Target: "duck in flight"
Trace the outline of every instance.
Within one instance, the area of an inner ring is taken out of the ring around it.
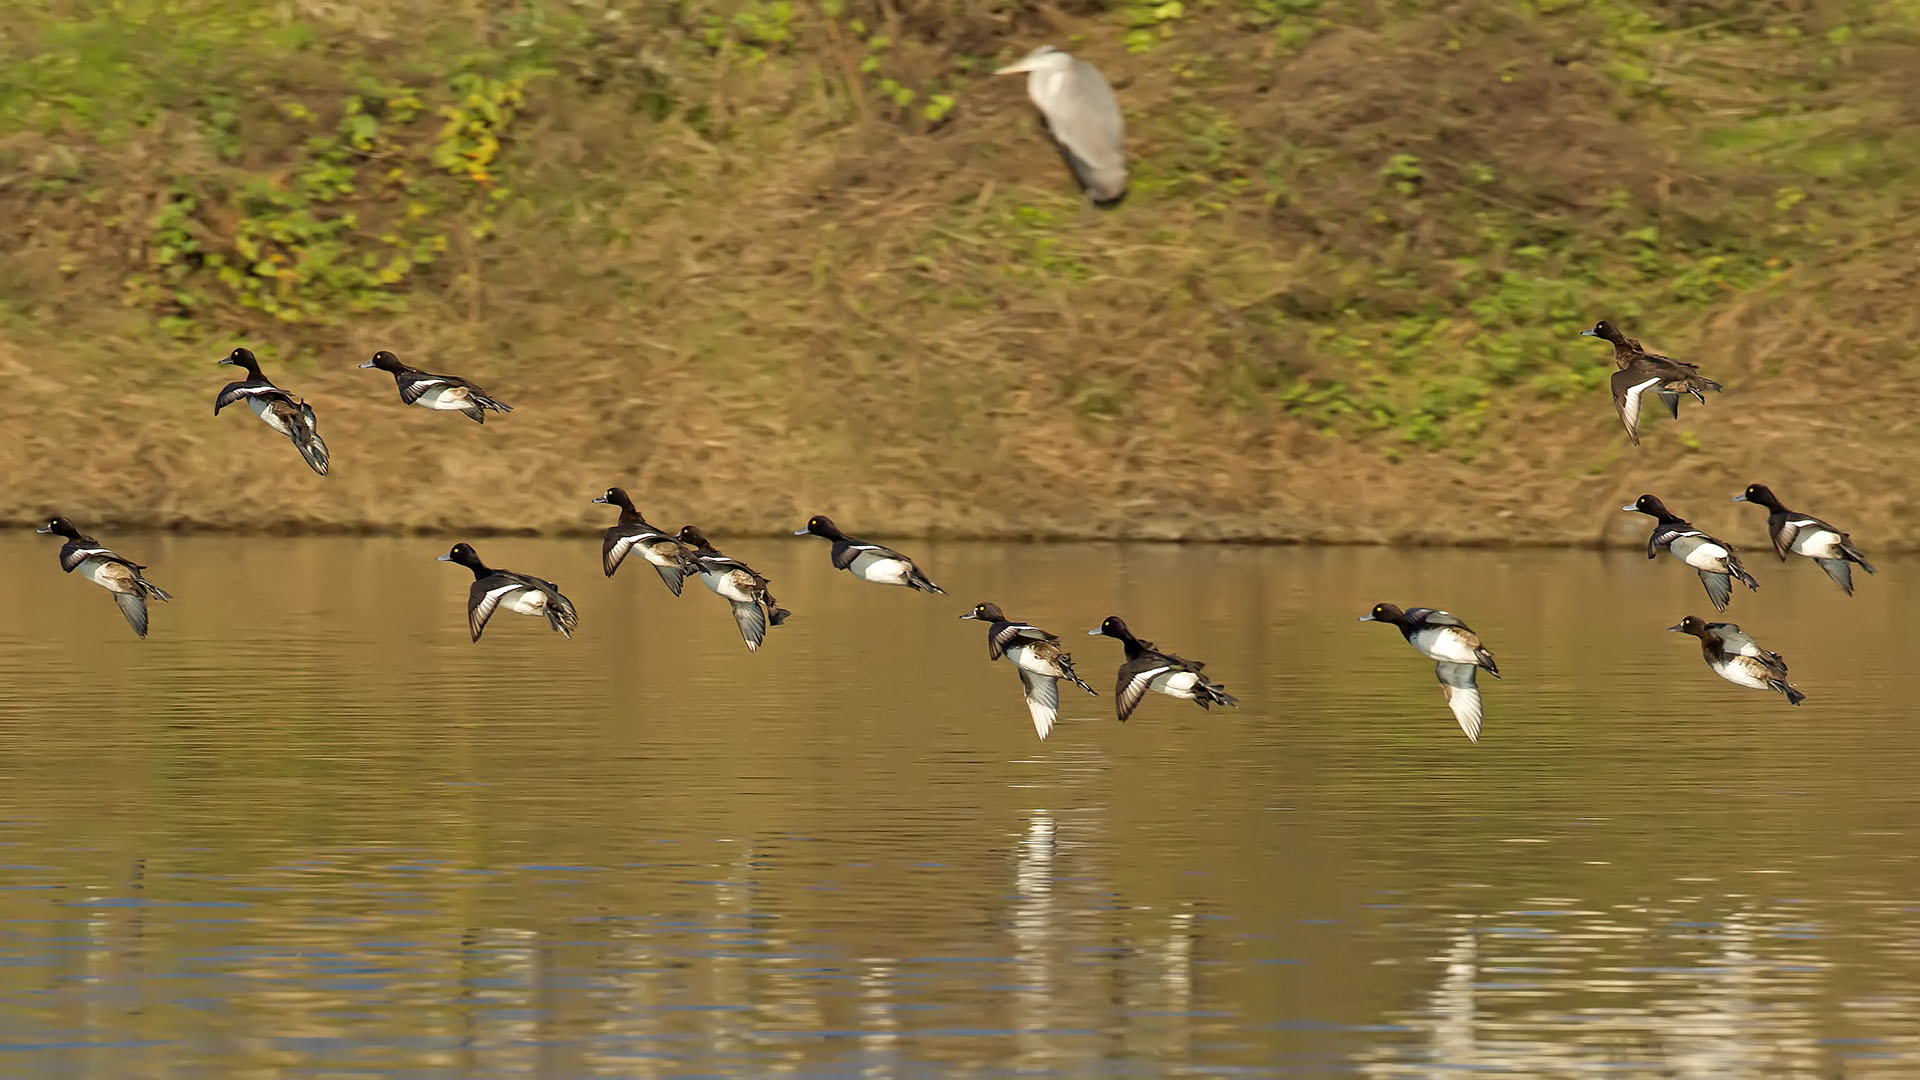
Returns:
[[[235,348],[230,354],[216,363],[240,367],[248,374],[246,379],[226,385],[216,397],[214,411],[216,416],[226,406],[242,401],[269,427],[292,441],[314,472],[323,476],[328,474],[329,456],[327,447],[317,432],[317,420],[310,404],[294,398],[262,375],[256,356],[247,348]]]
[[[721,554],[695,525],[687,524],[678,532],[677,537],[692,567],[709,589],[729,602],[734,617],[749,651],[757,651],[770,627],[780,626],[792,613],[779,606],[770,592],[768,580],[744,563]]]
[[[958,618],[987,622],[988,657],[991,662],[1005,656],[1014,666],[1022,684],[1024,696],[1038,736],[1044,742],[1056,723],[1059,705],[1058,681],[1065,678],[1095,697],[1098,693],[1076,674],[1069,654],[1062,649],[1058,637],[1029,624],[1009,619],[996,604],[982,603]]]
[[[1736,624],[1721,622],[1706,622],[1689,614],[1679,624],[1666,628],[1671,632],[1687,633],[1700,639],[1703,656],[1710,669],[1728,681],[1746,687],[1771,690],[1782,693],[1791,705],[1798,706],[1806,696],[1787,680],[1787,665],[1780,654],[1764,650]]]
[[[1386,623],[1400,630],[1407,642],[1424,655],[1435,661],[1435,671],[1449,709],[1469,740],[1476,743],[1483,724],[1483,703],[1476,679],[1476,671],[1483,669],[1497,679],[1501,677],[1493,656],[1474,631],[1456,616],[1446,611],[1418,607],[1404,610],[1393,604],[1380,603],[1358,620]]]
[[[82,534],[72,522],[62,516],[55,516],[35,532],[60,536],[66,539],[58,554],[63,572],[79,572],[84,578],[110,591],[122,613],[140,638],[148,634],[148,597],[164,602],[172,599],[171,595],[145,579],[141,573],[147,568],[119,556],[88,535]]]
[[[830,556],[834,568],[848,571],[860,579],[877,584],[904,586],[920,591],[944,595],[944,591],[925,576],[909,558],[889,548],[847,536],[825,515],[813,515],[802,528],[794,532],[795,536],[816,535],[831,540]]]
[[[1580,334],[1605,340],[1613,345],[1617,369],[1610,381],[1615,409],[1633,445],[1639,445],[1638,429],[1643,395],[1651,390],[1673,416],[1677,420],[1681,394],[1690,394],[1703,403],[1705,390],[1722,391],[1722,385],[1699,374],[1698,366],[1645,351],[1637,340],[1628,338],[1612,323],[1604,319]]]
[[[471,640],[477,642],[490,618],[501,608],[518,614],[546,617],[552,629],[570,639],[578,621],[574,606],[553,582],[524,574],[492,568],[483,563],[474,548],[462,541],[437,559],[468,568],[475,577],[470,589],[467,610]]]
[[[605,531],[603,542],[603,571],[609,578],[630,552],[638,551],[643,559],[652,566],[675,596],[681,595],[684,575],[695,572],[677,540],[647,522],[622,488],[613,487],[590,502],[615,506],[621,511],[617,522]]]
[[[1877,573],[1863,554],[1852,545],[1849,535],[1820,519],[1787,509],[1766,485],[1753,484],[1731,500],[1757,503],[1769,510],[1768,529],[1776,553],[1783,562],[1790,553],[1811,558],[1850,597],[1853,593],[1853,583],[1849,564],[1857,564],[1869,574]]]
[[[481,387],[457,376],[433,374],[410,367],[400,362],[395,354],[386,350],[378,350],[369,361],[359,364],[360,368],[374,368],[391,373],[395,377],[401,403],[441,411],[460,411],[477,423],[484,423],[488,409],[505,414],[512,411],[512,407],[490,397]]]
[[[1088,635],[1113,637],[1122,643],[1126,661],[1119,668],[1116,695],[1117,719],[1124,723],[1150,690],[1175,698],[1192,701],[1205,711],[1213,705],[1237,706],[1237,699],[1225,693],[1224,685],[1211,682],[1203,673],[1205,663],[1192,661],[1158,650],[1152,642],[1138,639],[1119,616],[1109,616]]]
[[[1653,560],[1662,549],[1696,571],[1715,609],[1724,612],[1732,599],[1731,579],[1738,579],[1751,590],[1757,590],[1758,583],[1742,566],[1732,546],[1701,531],[1668,510],[1660,499],[1651,494],[1643,494],[1632,504],[1622,507],[1622,511],[1642,513],[1657,519],[1647,545],[1648,558]]]

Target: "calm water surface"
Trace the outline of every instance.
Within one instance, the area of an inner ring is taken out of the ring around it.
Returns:
[[[1920,739],[1915,720],[1914,562],[1888,557],[1849,601],[1813,567],[1753,558],[1763,591],[1738,593],[1730,616],[1789,659],[1807,705],[1721,683],[1670,623],[1707,609],[1697,579],[1633,553],[1462,553],[1182,547],[911,545],[948,598],[867,586],[830,570],[822,541],[720,543],[770,575],[795,618],[749,656],[722,602],[694,583],[678,601],[637,560],[604,581],[595,540],[482,539],[488,561],[558,580],[582,612],[575,641],[509,613],[467,642],[464,572],[432,561],[441,540],[110,536],[176,597],[137,641],[105,593],[59,571],[49,539],[0,535],[9,607],[0,646],[0,1074],[11,1076],[1418,1076],[1432,1074],[1895,1077],[1920,1073]],[[1467,744],[1445,711],[1431,668],[1390,630],[1353,621],[1377,600],[1450,607],[1473,623],[1500,657],[1482,744]],[[983,628],[956,617],[981,599],[1064,635],[1100,699],[1064,688],[1062,726],[1037,743],[1008,665],[986,661]],[[1165,647],[1205,660],[1243,705],[1223,714],[1153,695],[1125,726],[1110,719],[1117,643],[1078,636],[1113,612]]]

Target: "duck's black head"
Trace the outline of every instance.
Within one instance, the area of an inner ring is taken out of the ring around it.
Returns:
[[[404,367],[393,352],[384,349],[376,352],[369,360],[357,366],[361,368],[374,368],[392,373],[400,371]]]
[[[1689,615],[1683,618],[1680,623],[1666,629],[1670,632],[1682,632],[1704,639],[1709,637],[1708,624],[1697,617]]]
[[[447,561],[466,567],[474,571],[478,578],[489,571],[472,546],[463,541],[454,545],[447,554],[438,557],[438,561]]]
[[[1622,507],[1624,512],[1637,512],[1665,520],[1673,516],[1660,499],[1652,494],[1641,494],[1633,504]]]
[[[691,524],[683,526],[679,531],[676,538],[681,542],[703,551],[718,551],[705,536],[699,528]]]
[[[630,513],[635,513],[634,506],[627,493],[621,487],[610,487],[604,494],[592,500],[593,503],[613,505],[625,512]]]
[[[1753,484],[1746,487],[1742,493],[1733,497],[1732,501],[1738,502],[1745,501],[1756,503],[1774,511],[1781,511],[1786,509],[1766,485]]]
[[[1089,636],[1106,636],[1115,638],[1124,642],[1133,642],[1134,637],[1124,620],[1117,616],[1109,616],[1104,619],[1097,629],[1089,632]]]
[[[239,366],[246,370],[252,378],[257,379],[261,377],[257,358],[251,350],[243,347],[236,347],[225,357],[216,362],[225,365]]]
[[[77,539],[81,534],[75,525],[63,516],[56,515],[35,531],[40,534],[54,534],[70,539]]]
[[[1625,344],[1627,340],[1622,332],[1608,320],[1602,319],[1590,329],[1581,331],[1581,336],[1597,337],[1617,345]]]
[[[1375,605],[1368,613],[1360,617],[1358,621],[1373,621],[1386,623],[1399,626],[1405,622],[1406,617],[1404,611],[1396,605],[1388,603],[1381,603]]]
[[[843,540],[845,536],[829,517],[823,515],[813,515],[803,528],[795,531],[794,535],[814,535],[823,537],[833,540]]]
[[[975,620],[991,622],[997,622],[1006,621],[1003,611],[994,603],[980,603],[971,611],[958,617],[963,620]]]

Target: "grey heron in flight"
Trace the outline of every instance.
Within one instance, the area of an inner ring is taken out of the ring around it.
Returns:
[[[1109,83],[1095,67],[1050,45],[1042,45],[1015,63],[997,69],[996,75],[1028,73],[1027,92],[1045,119],[1049,133],[1090,198],[1098,205],[1113,205],[1125,195],[1128,179],[1125,159],[1123,119],[1120,105]]]

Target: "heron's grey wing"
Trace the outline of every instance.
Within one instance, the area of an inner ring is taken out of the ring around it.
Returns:
[[[1124,118],[1118,101],[1105,77],[1091,65],[1077,59],[1061,78],[1052,82],[1045,101],[1041,103],[1053,139],[1062,147],[1083,186],[1098,201],[1112,201],[1124,193],[1128,182],[1124,148]]]

